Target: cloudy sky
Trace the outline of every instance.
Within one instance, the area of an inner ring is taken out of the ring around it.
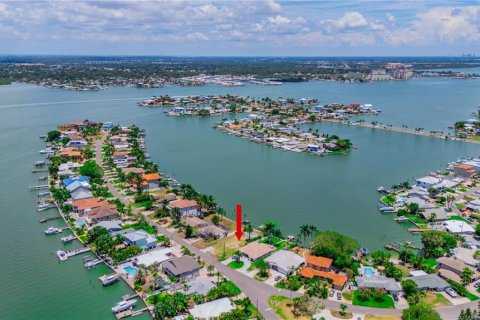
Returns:
[[[297,56],[314,55],[322,56],[331,55],[456,55],[464,53],[480,54],[480,1],[377,1],[373,0],[353,1],[252,0],[248,1],[80,1],[0,1],[0,54],[65,54],[148,55],[227,55],[272,56],[293,55]]]

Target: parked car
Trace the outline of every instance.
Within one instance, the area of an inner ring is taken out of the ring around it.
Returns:
[[[445,290],[447,294],[453,298],[457,298],[458,297],[458,293],[453,289],[452,288],[448,288]]]
[[[480,280],[478,283],[477,281],[474,285],[475,288],[479,288],[480,286]]]
[[[274,279],[274,281],[279,281],[281,278],[281,276],[277,275]]]
[[[337,292],[337,300],[342,300],[342,294],[339,292]]]
[[[332,296],[333,298],[335,291],[334,290],[330,290],[329,294],[331,298]]]
[[[399,300],[399,299],[398,295],[394,294],[393,296],[393,300],[396,302],[400,301]]]

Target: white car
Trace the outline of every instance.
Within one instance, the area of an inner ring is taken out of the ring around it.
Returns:
[[[457,298],[458,297],[458,293],[453,289],[452,288],[448,288],[445,290],[448,295],[453,298]]]

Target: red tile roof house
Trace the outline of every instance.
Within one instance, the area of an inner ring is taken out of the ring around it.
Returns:
[[[155,173],[152,173],[148,174],[143,174],[142,177],[143,181],[141,185],[142,190],[148,191],[152,191],[160,189],[161,176],[159,174]]]
[[[179,200],[176,200],[169,203],[169,206],[171,209],[176,208],[180,209],[181,217],[192,216],[198,216],[200,213],[197,202],[193,200],[188,200],[183,199]]]
[[[308,256],[306,260],[306,265],[311,268],[320,271],[330,271],[332,266],[333,260],[329,258],[313,256]]]
[[[88,210],[89,210],[100,207],[109,205],[109,201],[102,201],[97,198],[89,198],[87,199],[78,200],[73,202],[72,201],[72,206],[73,210],[72,211],[77,214],[82,215],[86,214]]]
[[[338,290],[342,290],[344,287],[348,279],[347,276],[341,274],[337,274],[333,272],[325,271],[320,271],[307,266],[302,268],[299,273],[301,276],[310,279],[317,277],[323,280],[324,280],[328,281],[332,283],[334,289]]]

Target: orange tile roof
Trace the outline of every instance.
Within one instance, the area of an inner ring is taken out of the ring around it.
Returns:
[[[116,151],[112,154],[115,156],[124,155],[128,155],[129,153],[129,151]]]
[[[155,173],[151,173],[149,174],[143,174],[142,177],[145,181],[158,180],[162,179],[161,178],[159,174]]]
[[[329,258],[313,256],[308,256],[306,260],[306,263],[309,264],[316,266],[316,267],[325,268],[327,269],[331,267],[333,260]]]
[[[73,157],[79,157],[81,156],[81,152],[80,151],[70,150],[63,150],[60,152],[60,156]]]
[[[309,278],[313,278],[316,276],[326,279],[330,279],[332,280],[334,285],[338,286],[343,287],[348,279],[347,276],[330,272],[316,270],[312,268],[308,267],[304,267],[300,270],[300,274],[302,277]]]
[[[81,140],[85,141],[85,138],[84,137],[77,134],[70,134],[72,135],[68,135],[68,138],[71,140]]]
[[[464,164],[460,164],[456,165],[453,167],[458,168],[468,170],[473,169],[474,171],[474,167],[472,165]]]
[[[172,208],[177,208],[182,209],[191,207],[198,206],[198,203],[194,200],[188,200],[183,199],[179,200],[176,200],[171,202],[169,205]]]
[[[97,208],[103,206],[109,205],[109,201],[102,201],[97,198],[89,198],[87,199],[78,200],[73,202],[72,203],[72,207],[76,207],[80,211],[84,210],[88,208],[92,209],[93,208]]]
[[[240,129],[241,127],[241,125],[231,125],[227,128],[232,129]]]

